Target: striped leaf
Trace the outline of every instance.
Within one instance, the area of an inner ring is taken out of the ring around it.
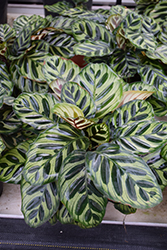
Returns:
[[[110,13],[110,15],[113,15],[118,14],[122,16],[122,17],[126,17],[128,14],[132,13],[132,10],[128,9],[126,6],[120,5],[114,5],[116,6],[111,6]]]
[[[74,127],[78,129],[83,129],[93,124],[94,122],[85,118],[83,113],[81,109],[75,105],[74,104],[64,103],[58,103],[54,106],[53,111],[54,113],[59,116],[67,122],[71,124]]]
[[[99,40],[111,45],[114,49],[114,46],[113,35],[104,27],[103,26],[92,21],[86,20],[80,20],[79,22],[75,22],[72,27],[73,35],[77,42],[83,42],[86,40],[99,41]]]
[[[157,149],[161,147],[162,147],[167,140],[167,123],[161,123],[157,121],[144,121],[139,123],[127,124],[125,127],[121,128],[120,127],[114,130],[112,138],[112,141],[119,145],[124,149],[133,151],[135,153],[140,154],[144,154],[155,151]]]
[[[46,81],[49,83],[57,79],[58,78],[62,79],[66,81],[70,81],[74,80],[74,79],[79,72],[80,70],[79,66],[78,66],[70,60],[65,60],[57,56],[53,56],[45,59],[44,65],[43,68],[43,72],[45,76]]]
[[[6,95],[9,96],[12,94],[13,90],[13,84],[11,80],[11,76],[5,63],[0,63],[0,87],[4,89],[6,91]]]
[[[67,209],[73,219],[88,228],[96,226],[102,221],[104,215],[107,202],[107,199],[103,197],[99,191],[95,187],[90,177],[87,172],[85,164],[85,151],[77,150],[69,155],[65,160],[60,171],[59,178],[58,178],[60,193],[60,199]]]
[[[28,51],[26,55],[22,58],[17,61],[17,65],[15,62],[15,65],[20,75],[24,76],[26,78],[40,82],[42,82],[46,81],[43,74],[42,69],[44,62],[44,61],[48,55],[49,48],[49,44],[44,41],[33,41],[33,45],[30,51]]]
[[[131,91],[129,90],[136,91],[142,91],[155,92],[156,90],[157,89],[153,86],[146,84],[145,84],[142,82],[136,82],[129,84],[129,83],[124,86],[123,85],[123,90],[126,91]]]
[[[59,199],[57,186],[55,182],[40,186],[36,185],[37,186],[33,186],[27,182],[23,179],[22,178],[21,186],[22,206],[21,210],[24,216],[24,219],[27,224],[32,227],[37,227],[43,224],[51,218],[58,209],[59,205]]]
[[[15,37],[15,30],[12,28],[11,28],[9,24],[0,24],[0,39],[1,43],[4,42],[8,42],[10,39]]]
[[[148,51],[146,52],[146,56],[152,59],[156,59],[160,60],[165,64],[167,64],[167,45],[158,45],[154,51]]]
[[[55,34],[51,35],[51,34],[46,37],[45,40],[49,43],[50,47],[49,48],[49,52],[52,54],[50,55],[55,55],[60,56],[64,58],[69,58],[75,55],[73,50],[73,46],[77,43],[76,42],[73,37],[64,33],[62,34]]]
[[[132,77],[137,73],[137,69],[138,67],[139,61],[136,55],[133,51],[125,51],[122,49],[117,49],[113,51],[115,52],[111,55],[110,67],[121,77],[124,78]]]
[[[159,25],[163,25],[165,26],[167,25],[166,16],[167,1],[164,0],[164,1],[157,3],[154,8],[150,13],[151,18],[153,18]]]
[[[140,77],[141,75],[142,81],[146,84],[148,84],[155,87],[156,88],[156,92],[154,92],[153,96],[159,100],[163,102],[167,102],[167,77],[163,72],[163,71],[156,68],[150,65],[146,65],[142,67],[141,67],[139,71]]]
[[[31,27],[28,25],[26,25],[20,32],[19,34],[14,41],[12,48],[12,56],[16,58],[19,58],[23,56],[28,48],[31,46]]]
[[[19,119],[25,123],[26,123],[39,130],[42,130],[48,128],[54,124],[57,120],[56,116],[53,114],[52,109],[57,102],[54,96],[50,94],[30,94],[26,93],[26,94],[23,93],[16,99],[13,107],[16,114]]]
[[[156,181],[155,177],[143,159],[133,154],[129,154],[129,151],[124,150],[113,144],[107,143],[98,147],[96,151],[87,153],[86,156],[87,169],[92,178],[93,181],[98,190],[108,198],[116,202],[121,202],[122,204],[129,205],[135,208],[140,208],[145,209],[151,207],[153,207],[158,204],[162,201],[162,194],[159,186]]]
[[[145,100],[155,92],[153,91],[142,91],[131,90],[123,92],[123,96],[122,100],[118,106],[117,108],[133,100]]]
[[[152,120],[154,117],[154,112],[152,107],[148,102],[141,100],[137,100],[126,103],[122,106],[114,111],[113,114],[109,115],[110,120],[108,125],[112,131],[112,128],[122,128],[126,126],[127,125],[133,125],[133,123],[140,123],[140,122]]]
[[[61,79],[57,79],[53,81],[49,84],[49,86],[52,90],[54,93],[54,95],[59,102],[61,99],[61,91],[63,86],[66,82],[65,80]]]
[[[155,40],[154,34],[155,30],[154,29],[155,24],[153,20],[148,17],[146,18],[148,19],[143,19],[142,16],[139,15],[133,12],[134,13],[129,14],[123,21],[121,25],[122,28],[124,32],[124,37],[127,39],[136,47],[143,50],[153,50],[157,45],[156,38]],[[149,23],[148,21],[149,18]],[[151,23],[152,25],[149,24]]]
[[[31,145],[30,149],[27,154],[27,160],[26,164],[24,168],[24,176],[26,180],[35,185],[42,185],[56,180],[61,166],[63,161],[67,156],[68,154],[76,149],[82,149],[86,150],[89,146],[89,140],[83,133],[83,132],[72,127],[67,124],[57,124],[46,131],[40,134],[36,141]]]
[[[92,97],[90,95],[85,89],[80,87],[77,83],[73,82],[68,82],[62,87],[61,94],[61,101],[64,102],[75,105],[81,109],[83,113],[84,114],[80,116],[84,116],[87,118],[93,118],[96,110],[95,105],[95,104]]]
[[[75,223],[73,219],[69,213],[66,207],[61,203],[59,208],[55,216],[58,221],[62,224],[73,224]]]
[[[22,123],[17,117],[13,111],[12,108],[7,107],[0,110],[0,133],[3,134],[7,134],[9,137],[9,133],[10,134],[14,132],[19,130],[19,129],[22,125]]]
[[[159,117],[162,117],[166,115],[167,113],[167,103],[161,101],[153,97],[151,97],[150,99],[149,97],[149,102],[152,106],[154,110],[155,115]]]
[[[161,155],[160,150],[157,151],[151,154],[146,155],[148,156],[143,157],[143,159],[147,164],[148,165],[155,176],[157,181],[159,185],[162,190],[167,186],[167,162]]]
[[[100,56],[110,55],[113,51],[113,48],[108,43],[101,41],[94,41],[86,40],[86,41],[76,44],[73,48],[76,55],[83,55],[87,57],[91,57]]]
[[[45,82],[39,82],[34,80],[28,79],[22,76],[18,73],[17,69],[14,64],[11,70],[12,72],[12,80],[17,88],[21,90],[23,92],[33,93],[36,92],[40,93],[44,93],[48,92],[48,84]]]
[[[4,102],[4,98],[6,95],[6,90],[4,88],[0,87],[0,108],[3,106]]]
[[[1,137],[0,140],[0,156],[1,154],[5,148],[5,145]]]
[[[28,22],[30,17],[25,15],[20,15],[20,16],[16,18],[13,22],[13,26],[17,33],[21,32],[22,29],[26,26]]]
[[[50,5],[45,5],[44,8],[50,12],[61,14],[61,12],[64,12],[62,11],[67,10],[71,7],[73,7],[73,6],[70,2],[60,1],[62,2],[58,2],[54,4]]]
[[[132,207],[128,205],[117,203],[114,204],[115,209],[116,209],[120,212],[126,215],[135,213],[137,209]]]
[[[162,158],[166,161],[167,161],[167,144],[165,144],[163,148],[161,150],[160,154]]]
[[[109,141],[110,137],[109,129],[107,125],[104,123],[100,123],[102,124],[95,124],[88,128],[87,129],[86,131],[91,142],[93,147],[99,145],[100,145]]]
[[[96,117],[99,118],[103,117],[105,115],[116,108],[120,102],[120,101],[122,97],[122,81],[110,67],[103,63],[98,63],[100,64],[95,63],[97,64],[90,64],[82,69],[77,78],[77,82],[89,92],[95,103],[97,111],[96,112]]]
[[[57,16],[59,17],[55,17],[53,18],[51,23],[50,26],[51,27],[55,28],[56,30],[59,29],[63,31],[68,34],[72,35],[72,26],[73,24],[76,20],[73,18],[66,17],[62,16]]]
[[[24,167],[26,159],[26,154],[28,150],[30,143],[32,143],[32,140],[29,140],[18,145],[14,148],[11,149],[0,158],[0,180],[4,182],[13,183],[15,184],[20,183],[22,176],[23,167]]]
[[[118,28],[121,23],[123,19],[123,18],[124,17],[119,14],[112,14],[114,15],[110,15],[107,20],[106,23],[107,28],[112,32],[117,28]]]

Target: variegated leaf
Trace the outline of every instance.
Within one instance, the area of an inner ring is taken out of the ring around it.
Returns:
[[[6,96],[10,96],[12,94],[13,90],[13,84],[11,78],[11,76],[5,63],[0,63],[0,87],[4,89],[6,92]]]
[[[108,126],[104,123],[100,123],[102,124],[95,124],[89,127],[86,131],[91,142],[93,147],[99,145],[103,144],[104,143],[109,142],[110,136],[109,130]]]
[[[1,44],[3,42],[8,42],[9,40],[14,38],[16,34],[15,35],[15,30],[12,28],[11,27],[9,24],[0,24],[0,40]]]
[[[162,201],[162,193],[159,186],[156,181],[155,177],[143,159],[133,154],[129,154],[129,151],[124,150],[113,144],[107,143],[100,146],[93,152],[87,152],[86,157],[87,169],[94,183],[98,190],[108,198],[116,202],[121,202],[122,204],[129,205],[135,208],[140,208],[145,209],[151,207],[153,207],[158,204]]]
[[[82,149],[86,150],[89,146],[89,139],[85,136],[83,132],[72,127],[67,124],[57,124],[44,132],[40,134],[36,141],[31,145],[30,149],[27,154],[27,160],[26,164],[24,168],[24,178],[32,184],[42,185],[56,180],[58,176],[59,170],[61,166],[63,161],[68,155],[68,154],[76,149]]]
[[[114,205],[115,209],[116,209],[120,212],[127,215],[130,214],[132,214],[136,212],[138,210],[135,208],[131,207],[131,206],[119,203],[114,203]]]
[[[60,56],[64,58],[70,58],[75,55],[74,50],[73,52],[73,47],[76,43],[76,42],[73,37],[64,33],[62,34],[51,34],[46,37],[45,40],[46,41],[49,43],[50,47],[49,48],[49,53],[50,51],[51,55],[55,55]]]
[[[27,182],[23,179],[22,178],[21,187],[22,205],[21,209],[24,216],[24,219],[27,224],[32,227],[36,227],[40,226],[50,219],[55,213],[58,209],[59,205],[59,201],[58,190],[57,186],[55,182],[40,186],[36,185],[37,186],[33,186]]]
[[[114,5],[116,6],[112,6],[110,9],[110,15],[113,15],[118,14],[122,16],[124,18],[131,13],[132,13],[132,10],[131,10],[125,6],[121,5]]]
[[[51,23],[50,26],[51,27],[55,28],[55,30],[61,30],[68,34],[72,35],[72,26],[75,21],[75,20],[76,19],[62,16],[57,16],[59,17],[55,17],[53,18]]]
[[[22,76],[18,73],[17,69],[14,64],[11,70],[12,72],[12,80],[15,84],[15,86],[23,92],[34,93],[36,92],[41,93],[46,93],[48,90],[48,85],[45,81],[43,82],[39,82],[34,80],[28,79]]]
[[[151,154],[146,155],[143,159],[147,164],[148,165],[155,176],[157,181],[159,185],[162,190],[167,186],[167,162],[161,155],[160,150],[157,151]]]
[[[131,90],[123,92],[123,97],[121,103],[116,107],[118,108],[124,104],[133,100],[145,100],[155,92],[153,91],[142,91]]]
[[[96,41],[86,40],[86,41],[78,43],[75,46],[74,44],[74,48],[73,48],[76,55],[83,55],[87,57],[91,57],[102,56],[109,55],[113,52],[113,48],[108,43],[101,41]]]
[[[123,17],[119,14],[112,14],[114,15],[110,15],[107,20],[106,23],[107,28],[112,32],[117,28],[118,28],[121,23],[123,19]]]
[[[157,3],[154,8],[150,13],[151,18],[153,18],[159,25],[163,25],[165,26],[167,25],[166,16],[167,1],[165,0],[164,1]]]
[[[142,91],[151,92],[155,92],[156,90],[156,88],[154,86],[146,84],[142,82],[135,82],[133,83],[129,83],[131,84],[127,83],[127,84],[123,86],[123,90],[126,91],[132,91],[130,90],[135,91]]]
[[[68,10],[70,7],[74,7],[73,6],[70,2],[62,1],[60,2],[58,2],[54,4],[50,5],[45,5],[44,8],[48,10],[50,12],[61,14],[64,10]]]
[[[21,128],[22,124],[22,123],[17,117],[13,111],[12,108],[7,107],[0,110],[0,133],[3,134],[8,134],[8,135],[14,132],[19,130]]]
[[[167,45],[158,45],[154,51],[148,51],[146,52],[146,56],[152,59],[156,59],[160,60],[165,64],[167,64]]]
[[[167,144],[165,144],[161,150],[160,154],[162,158],[166,161],[167,161]]]
[[[120,77],[125,78],[132,77],[137,73],[137,69],[138,67],[139,61],[136,55],[133,51],[125,51],[122,49],[116,49],[111,56],[110,66]]]
[[[53,90],[54,94],[54,95],[59,102],[61,99],[61,91],[63,86],[66,82],[65,80],[61,79],[57,79],[53,81],[49,84],[49,87]]]
[[[54,106],[53,111],[54,113],[59,116],[67,122],[71,124],[74,127],[78,129],[83,129],[93,124],[94,124],[94,122],[85,118],[83,113],[81,109],[75,105],[74,104],[64,103],[58,103]]]
[[[95,103],[97,111],[96,112],[96,118],[100,118],[104,116],[116,108],[120,102],[122,97],[122,81],[110,67],[103,63],[98,63],[100,64],[95,63],[97,64],[90,64],[83,68],[81,72],[79,74],[76,81],[89,92]]]
[[[45,78],[49,85],[52,81],[54,81],[58,78],[59,78],[66,81],[72,81],[80,71],[80,68],[75,63],[70,60],[66,60],[61,58],[57,56],[53,56],[45,59],[44,65],[43,68],[43,72],[45,76]]]
[[[153,50],[157,46],[157,42],[154,36],[154,31],[155,33],[154,27],[155,29],[155,23],[153,19],[151,19],[148,17],[145,19],[141,16],[136,13],[132,12],[134,13],[129,14],[123,21],[121,25],[122,28],[124,32],[124,37],[127,39],[136,47],[143,50]],[[148,20],[149,18],[149,22]],[[151,26],[150,24],[151,22]]]
[[[13,107],[16,114],[19,119],[25,123],[26,123],[39,130],[42,130],[48,128],[54,124],[56,123],[57,119],[55,114],[53,114],[52,109],[57,102],[56,98],[52,95],[48,93],[49,94],[30,94],[26,93],[26,94],[23,93],[16,99]]]
[[[167,102],[167,77],[163,72],[163,71],[156,68],[150,65],[146,65],[142,67],[141,67],[139,71],[140,77],[141,75],[142,81],[146,84],[148,84],[155,87],[156,88],[156,92],[154,92],[153,96],[157,98],[159,100],[163,102]]]
[[[113,131],[112,140],[115,143],[119,145],[124,149],[133,151],[134,153],[141,154],[146,154],[150,152],[153,152],[164,145],[164,142],[167,142],[167,123],[163,123],[156,121],[142,121],[144,122],[134,123],[129,125],[129,124],[122,128],[118,128]]]
[[[1,154],[5,148],[5,145],[1,137],[0,140],[0,156]]]
[[[82,110],[84,117],[89,118],[93,118],[95,114],[96,110],[95,104],[92,97],[90,95],[87,91],[76,83],[74,82],[69,82],[64,85],[63,86],[61,92],[61,101],[64,102],[72,104],[77,106]],[[83,116],[83,115],[79,114],[82,116]]]
[[[113,36],[107,29],[108,28],[103,27],[103,26],[92,21],[86,20],[80,20],[79,22],[75,22],[72,27],[73,35],[77,42],[83,42],[86,40],[96,41],[99,40],[104,42],[108,44],[112,47],[112,50],[115,46]]]
[[[86,151],[76,150],[69,155],[65,160],[60,171],[58,182],[59,182],[60,195],[60,199],[65,206],[74,220],[82,224],[88,228],[96,226],[102,221],[105,212],[105,208],[107,203],[107,199],[96,189],[90,177],[87,172],[85,164],[85,155]]]
[[[149,98],[149,102],[152,106],[154,110],[155,115],[159,117],[163,117],[164,116],[167,114],[167,103],[165,102],[163,102],[151,96],[151,98]]]
[[[11,149],[4,154],[0,159],[0,180],[4,182],[12,183],[16,184],[20,182],[22,178],[22,173],[26,160],[26,154],[28,150],[30,143],[32,143],[32,140],[31,140],[21,143],[14,148]]]

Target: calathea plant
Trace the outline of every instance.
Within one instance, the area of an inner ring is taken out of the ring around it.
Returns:
[[[6,24],[0,26],[0,49],[1,53],[0,74],[0,133],[1,137],[0,180],[4,182],[19,184],[21,188],[22,204],[22,210],[26,223],[33,227],[41,226],[45,221],[77,224],[85,229],[96,226],[102,221],[109,200],[114,203],[115,208],[126,214],[135,212],[137,208],[145,209],[159,204],[162,199],[162,191],[167,184],[166,159],[167,123],[155,120],[153,115],[165,114],[165,80],[157,83],[158,77],[165,79],[165,73],[159,67],[165,68],[165,63],[160,60],[147,57],[159,40],[158,26],[154,24],[150,30],[146,17],[136,13],[136,23],[145,28],[141,30],[142,39],[150,32],[150,41],[146,47],[145,41],[141,39],[141,43],[131,35],[129,22],[133,20],[131,11],[119,6],[114,7],[109,11],[87,11],[76,8],[70,10],[61,5],[62,11],[61,16],[53,19],[51,17],[43,18],[35,15],[31,17],[21,16],[15,20],[13,28]],[[88,64],[82,69],[72,61],[74,55],[83,55]],[[148,74],[147,80],[153,75],[152,82],[147,82],[145,77],[146,65],[153,68],[160,75]],[[112,31],[111,24],[112,18],[118,11],[121,17],[120,23]],[[108,29],[104,26],[107,19]],[[153,43],[154,34],[157,42]],[[76,20],[76,14],[81,13]],[[140,80],[137,84],[136,78]]]

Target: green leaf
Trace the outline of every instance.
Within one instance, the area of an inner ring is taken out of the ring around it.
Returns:
[[[166,161],[167,161],[167,144],[165,144],[163,148],[161,150],[160,154],[162,158]]]
[[[146,84],[142,82],[136,82],[129,84],[128,82],[124,87],[123,85],[123,90],[126,91],[131,91],[129,90],[136,91],[150,91],[155,92],[156,90],[156,88],[154,86]]]
[[[3,134],[9,134],[19,130],[22,125],[22,123],[16,116],[11,108],[7,107],[8,108],[4,108],[0,110],[0,133]]]
[[[110,66],[118,75],[119,76],[123,78],[127,78],[132,77],[137,73],[137,69],[138,67],[139,61],[136,55],[133,51],[129,50],[130,51],[125,51],[122,49],[116,49],[111,56]]]
[[[71,152],[76,149],[82,149],[86,150],[89,146],[89,139],[85,136],[83,132],[72,127],[67,124],[57,124],[46,131],[40,134],[36,141],[31,145],[30,149],[27,154],[27,161],[24,170],[24,178],[32,184],[42,185],[56,180],[61,166],[63,161],[67,156]]]
[[[22,205],[22,212],[24,216],[24,219],[27,224],[32,227],[37,227],[43,224],[51,218],[58,209],[59,205],[59,200],[58,191],[56,183],[50,183],[45,185],[39,186],[38,185],[34,186],[33,186],[27,182],[23,179],[22,180],[21,185]]]
[[[148,51],[146,52],[146,56],[152,59],[156,59],[160,60],[165,64],[167,64],[167,45],[158,45],[154,51]]]
[[[109,129],[107,125],[104,123],[100,123],[102,124],[95,124],[89,127],[89,129],[88,127],[86,131],[88,134],[88,136],[93,146],[95,146],[100,145],[109,141],[110,137]]]
[[[49,44],[50,45],[49,50],[52,55],[55,55],[60,56],[64,58],[69,58],[75,55],[74,50],[73,52],[73,47],[76,43],[76,42],[73,37],[64,33],[62,34],[53,34],[48,35],[45,39]]]
[[[149,102],[152,106],[154,110],[155,115],[159,117],[165,116],[167,113],[167,103],[161,101],[153,97],[149,98],[148,102],[149,100]]]
[[[83,113],[81,109],[75,105],[74,104],[64,103],[58,103],[54,106],[53,111],[54,113],[63,119],[67,122],[71,124],[72,126],[78,129],[83,129],[93,124],[94,122],[85,118]]]
[[[0,63],[0,87],[4,89],[6,92],[7,93],[4,95],[9,96],[12,94],[13,88],[13,84],[11,80],[11,76],[9,72],[5,63]]]
[[[0,156],[1,154],[5,148],[5,145],[1,137],[0,140]]]
[[[129,205],[135,208],[140,208],[145,209],[151,207],[153,207],[158,204],[162,201],[162,194],[159,186],[156,181],[155,177],[145,162],[139,157],[135,155],[131,154],[127,151],[120,148],[116,145],[107,143],[98,147],[96,151],[87,153],[86,156],[87,169],[95,185],[101,193],[102,193],[108,198],[116,202],[121,202],[122,204]]]
[[[3,42],[7,42],[11,39],[15,37],[15,30],[12,28],[11,28],[9,24],[1,24],[0,27],[0,41]]]
[[[76,55],[83,55],[89,57],[102,56],[109,55],[113,52],[113,48],[109,45],[111,44],[101,41],[96,41],[86,40],[86,41],[79,43],[73,46],[75,47],[73,48]]]
[[[146,84],[148,84],[155,87],[156,88],[156,92],[153,95],[154,97],[163,102],[167,102],[167,77],[163,72],[163,71],[154,67],[150,65],[146,65],[142,67],[141,67],[139,71],[140,77],[141,75],[142,81]]]
[[[112,14],[114,15],[110,15],[107,20],[106,24],[108,29],[112,32],[117,28],[118,28],[121,23],[123,19],[123,17],[119,14]]]
[[[12,48],[12,56],[16,57],[14,58],[19,58],[23,56],[28,48],[31,46],[31,27],[28,25],[26,25],[20,32],[18,36],[14,41]]]
[[[34,80],[28,79],[22,76],[18,73],[17,69],[14,64],[11,70],[12,72],[12,80],[17,88],[21,90],[23,92],[33,93],[35,92],[42,93],[46,93],[48,90],[48,84],[45,82],[39,82]]]
[[[46,81],[43,74],[42,70],[44,62],[44,61],[48,56],[49,46],[50,45],[43,41],[34,41],[33,46],[33,47],[23,58],[19,59],[15,65],[20,75],[21,75],[26,78],[40,82],[42,82]]]
[[[110,67],[103,63],[98,63],[100,64],[95,63],[97,64],[90,64],[83,68],[81,72],[79,74],[76,81],[89,92],[95,103],[96,107],[96,117],[99,118],[103,117],[105,115],[116,108],[120,102],[122,97],[123,92],[122,89],[122,81]]]
[[[72,35],[72,26],[73,24],[76,20],[73,18],[66,17],[62,16],[57,16],[59,17],[54,17],[52,20],[51,25],[50,23],[50,27],[55,28],[55,30],[61,30],[68,34]]]
[[[42,130],[48,128],[54,124],[57,120],[56,116],[53,114],[52,109],[57,102],[55,98],[52,94],[46,93],[48,94],[25,94],[23,93],[16,99],[13,107],[16,114],[19,119],[25,123],[26,123],[39,130]]]
[[[67,209],[72,217],[75,221],[79,222],[88,228],[96,226],[102,221],[105,212],[105,208],[107,203],[107,199],[102,196],[100,192],[96,189],[89,176],[85,164],[85,151],[78,150],[71,153],[65,160],[60,171],[58,180],[59,184],[60,194],[60,199]]]
[[[60,1],[62,2],[58,2],[54,4],[50,5],[45,5],[44,8],[48,10],[50,12],[52,12],[60,14],[65,10],[67,10],[71,7],[73,7],[73,6],[70,2],[64,1]]]
[[[23,168],[25,164],[26,158],[26,153],[28,150],[30,143],[32,143],[32,140],[31,140],[21,143],[14,148],[11,149],[0,158],[0,180],[4,182],[12,183],[17,184],[21,181]]]
[[[83,88],[76,83],[74,82],[68,82],[62,87],[61,94],[61,101],[64,102],[72,104],[77,106],[81,109],[83,113],[86,118],[93,118],[96,110],[94,101],[93,100],[89,93]]]
[[[148,17],[144,19],[141,15],[137,15],[139,14],[132,12],[134,13],[129,14],[123,21],[121,25],[122,28],[124,32],[123,33],[124,37],[127,39],[136,47],[143,50],[154,50],[157,45],[156,39],[155,39],[154,35],[155,31],[154,29],[155,23],[153,19],[151,19]]]
[[[147,164],[148,165],[155,176],[158,183],[158,184],[162,190],[167,186],[167,162],[161,155],[161,151],[159,150],[155,152],[147,155],[144,157],[143,158],[143,159]]]
[[[126,17],[128,14],[132,13],[132,10],[128,9],[126,6],[120,5],[114,5],[116,6],[112,6],[110,9],[110,15],[113,15],[118,14],[122,16],[122,17]]]
[[[48,84],[58,78],[62,79],[66,81],[73,81],[77,74],[79,73],[80,69],[75,63],[70,60],[65,60],[57,56],[53,56],[45,59],[44,65],[43,68],[43,72],[45,76],[45,78],[48,83]]]
[[[92,21],[88,20],[80,20],[78,23],[78,21],[74,23],[72,27],[73,35],[77,42],[83,42],[86,40],[99,41],[99,40],[104,42],[108,44],[112,44],[114,47],[113,35],[103,26]]]
[[[166,19],[166,15],[167,1],[164,0],[164,1],[157,3],[154,8],[150,13],[150,17],[154,19],[159,25],[163,25],[166,26],[167,24]]]
[[[114,204],[115,209],[116,209],[122,213],[128,215],[128,214],[132,214],[136,212],[137,209],[132,207],[128,205],[117,203]]]

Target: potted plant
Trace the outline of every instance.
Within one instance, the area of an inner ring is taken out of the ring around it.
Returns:
[[[101,10],[93,11],[88,11],[78,8],[70,9],[64,4],[55,4],[59,9],[60,17],[20,16],[16,19],[12,28],[6,24],[0,26],[1,48],[0,81],[1,85],[1,147],[0,170],[0,181],[19,184],[21,188],[22,202],[22,210],[26,223],[34,228],[48,221],[54,223],[58,220],[62,223],[72,223],[84,228],[90,228],[98,225],[104,217],[106,206],[109,201],[113,202],[116,209],[126,214],[134,213],[138,207],[143,209],[155,206],[162,201],[162,191],[167,184],[166,171],[166,157],[167,123],[155,120],[155,116],[161,116],[166,114],[166,93],[165,58],[160,56],[165,49],[164,39],[166,33],[158,29],[162,26],[151,17],[139,14],[121,6],[114,6],[108,11]],[[87,65],[81,68],[71,60],[76,55],[83,55]],[[161,2],[154,5],[154,9],[161,6]],[[106,19],[108,28],[105,27]]]

